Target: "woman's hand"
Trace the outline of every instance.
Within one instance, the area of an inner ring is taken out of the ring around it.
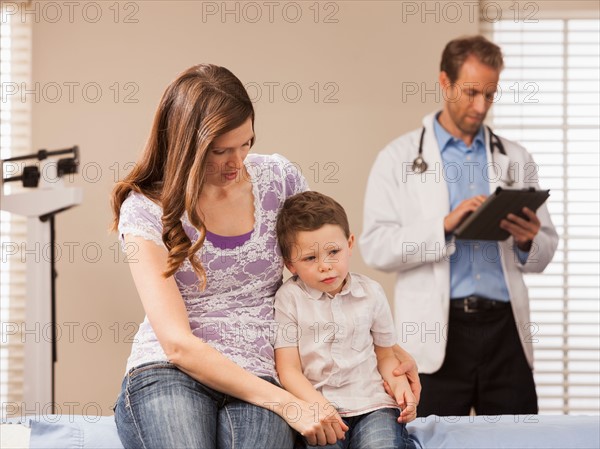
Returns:
[[[394,378],[394,383],[393,387],[384,381],[384,387],[387,393],[395,399],[402,411],[398,420],[399,423],[407,423],[412,421],[416,418],[417,412],[417,401],[410,387],[407,376],[403,375]]]
[[[316,446],[314,445],[323,446],[329,444],[334,444],[339,440],[345,439],[345,432],[349,429],[331,403],[324,405],[318,403],[310,404],[304,401],[298,400],[285,405],[280,416],[294,429],[300,433],[307,441],[309,445]]]
[[[415,406],[417,405],[420,399],[421,385],[418,373],[418,367],[413,357],[399,346],[397,345],[393,347],[394,354],[399,362],[398,366],[392,372],[394,376],[399,376],[406,375],[409,385],[416,402]]]
[[[348,427],[342,420],[333,404],[328,401],[321,393],[317,391],[303,373],[298,348],[294,347],[275,348],[275,361],[280,380],[289,395],[281,408],[280,416],[287,421],[289,425],[300,433],[310,445],[320,445],[333,444],[344,437]]]
[[[382,347],[375,345],[375,352],[377,356],[378,369],[383,378],[385,391],[393,398],[402,410],[397,422],[406,423],[413,420],[416,416],[416,409],[420,395],[421,387],[415,361],[409,354],[397,345],[390,347]]]

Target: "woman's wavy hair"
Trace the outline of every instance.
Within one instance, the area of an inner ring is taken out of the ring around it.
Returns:
[[[167,278],[173,275],[187,257],[198,276],[202,290],[206,287],[206,274],[199,257],[194,257],[205,241],[206,229],[197,207],[199,198],[206,176],[206,154],[214,139],[240,126],[249,118],[254,122],[254,108],[246,90],[240,80],[226,68],[208,64],[200,64],[185,70],[165,90],[155,115],[152,129],[141,158],[129,174],[114,187],[111,198],[113,213],[112,229],[117,231],[121,206],[131,191],[141,193],[161,205],[163,211],[162,220],[162,239],[168,251],[167,267],[163,275]],[[193,245],[183,229],[181,218],[186,211],[192,225],[199,231],[198,241]]]

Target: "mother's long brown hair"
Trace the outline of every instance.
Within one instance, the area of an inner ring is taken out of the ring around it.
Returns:
[[[113,230],[117,230],[121,206],[131,191],[142,193],[162,206],[162,239],[168,251],[167,267],[163,275],[167,277],[172,276],[187,257],[200,280],[201,289],[206,286],[206,273],[199,259],[193,256],[204,244],[206,229],[197,207],[199,196],[205,180],[207,151],[215,138],[240,126],[249,118],[254,122],[254,111],[252,103],[241,81],[225,68],[209,64],[201,64],[192,67],[180,74],[166,89],[156,112],[151,132],[141,157],[131,172],[122,181],[118,182],[112,192]],[[181,218],[186,211],[192,225],[199,231],[198,241],[193,245],[183,229]]]

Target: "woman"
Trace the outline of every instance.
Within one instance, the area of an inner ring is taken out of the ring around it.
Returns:
[[[144,154],[132,172],[115,187],[112,197],[115,224],[124,248],[134,248],[138,262],[129,264],[146,316],[135,338],[115,412],[119,434],[125,448],[226,447],[292,448],[295,428],[312,444],[333,443],[344,435],[327,412],[295,397],[278,386],[273,362],[273,297],[282,280],[283,263],[276,244],[275,223],[277,212],[287,197],[308,188],[305,179],[282,156],[247,155],[254,141],[254,108],[242,83],[227,69],[211,65],[197,65],[183,72],[164,92]]]

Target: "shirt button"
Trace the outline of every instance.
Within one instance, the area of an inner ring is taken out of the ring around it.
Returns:
[[[472,184],[470,184],[469,187],[470,190],[472,190],[476,187]]]
[[[474,277],[478,280],[480,280],[481,277],[480,274],[478,274]]]
[[[466,157],[466,160],[469,161],[471,160],[471,156],[470,155]]]

